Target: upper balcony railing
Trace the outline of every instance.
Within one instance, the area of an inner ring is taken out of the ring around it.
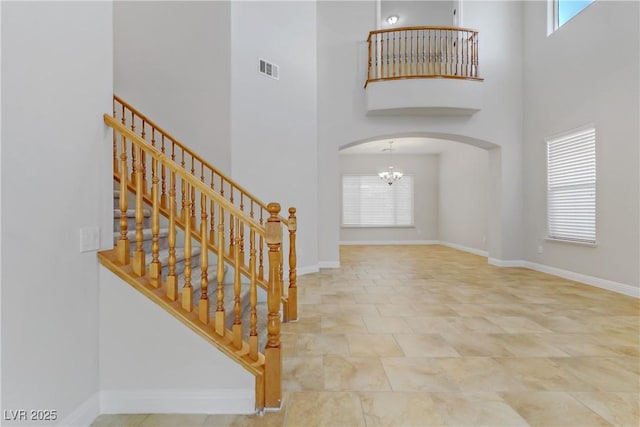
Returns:
[[[464,28],[435,26],[429,27],[420,26],[370,31],[368,39],[368,77],[365,86],[371,82],[386,80],[417,78],[445,78],[481,80],[478,73],[478,31]]]

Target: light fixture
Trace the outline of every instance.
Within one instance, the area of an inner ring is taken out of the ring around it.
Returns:
[[[394,170],[393,164],[392,159],[393,161],[392,152],[394,151],[393,146],[393,141],[389,141],[389,147],[382,150],[383,151],[388,151],[390,159],[390,164],[387,170],[379,173],[378,176],[390,186],[401,179],[403,175],[403,173]]]
[[[399,16],[397,15],[390,15],[386,20],[389,25],[393,25],[397,23],[399,19]]]

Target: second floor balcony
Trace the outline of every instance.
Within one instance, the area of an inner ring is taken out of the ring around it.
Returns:
[[[367,93],[367,106],[369,114],[397,114],[404,110],[424,114],[472,114],[481,109],[482,79],[479,75],[478,31],[469,29],[452,27],[405,27],[399,28],[371,31],[368,38],[368,72],[366,85]]]

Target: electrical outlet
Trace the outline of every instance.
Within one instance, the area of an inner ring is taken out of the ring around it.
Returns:
[[[80,252],[84,252],[95,251],[99,249],[100,243],[100,232],[99,227],[86,227],[80,229]]]

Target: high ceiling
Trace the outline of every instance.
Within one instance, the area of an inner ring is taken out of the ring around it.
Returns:
[[[439,139],[419,137],[405,137],[401,138],[386,139],[367,142],[340,150],[341,155],[383,154],[388,154],[388,152],[383,150],[389,148],[389,142],[393,141],[394,154],[437,154],[447,150],[453,146],[460,143],[452,141]]]

